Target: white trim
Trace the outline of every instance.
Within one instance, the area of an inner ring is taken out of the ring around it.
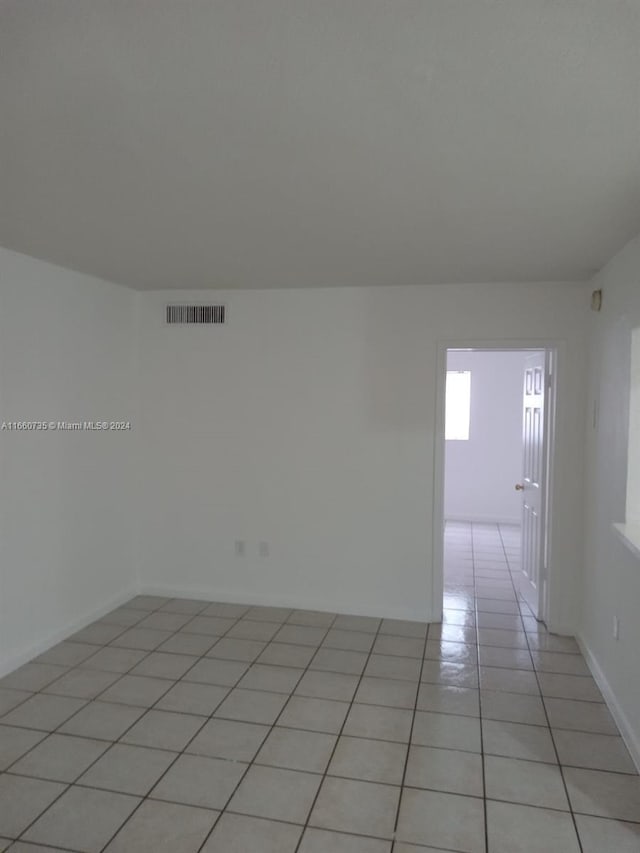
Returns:
[[[637,770],[640,774],[640,733],[636,732],[631,725],[595,656],[580,633],[576,639],[592,675],[598,686],[618,728]]]
[[[78,631],[125,603],[138,594],[138,587],[135,585],[128,588],[126,592],[118,594],[99,607],[87,612],[80,618],[66,624],[64,628],[55,631],[20,652],[0,661],[0,677],[3,677],[34,658],[42,654],[55,645],[65,640]]]
[[[378,605],[360,604],[356,605],[339,600],[293,595],[254,593],[245,589],[221,589],[217,587],[183,587],[171,584],[151,584],[147,585],[143,583],[138,594],[204,600],[214,602],[233,603],[260,606],[277,606],[342,614],[368,616],[427,622],[437,621],[432,613],[426,613],[417,606],[388,608]]]

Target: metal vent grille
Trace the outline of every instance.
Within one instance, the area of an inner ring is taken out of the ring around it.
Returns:
[[[225,324],[226,320],[226,305],[166,305],[166,324]]]

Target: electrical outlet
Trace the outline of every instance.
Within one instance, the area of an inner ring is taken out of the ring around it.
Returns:
[[[620,640],[619,639],[620,633],[620,624],[618,616],[614,616],[613,632],[613,636],[616,641]]]
[[[259,544],[259,555],[264,558],[269,556],[269,543],[265,541],[261,541]]]
[[[245,540],[235,540],[235,556],[241,557],[245,555]]]

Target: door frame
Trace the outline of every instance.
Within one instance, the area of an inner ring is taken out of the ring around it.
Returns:
[[[546,500],[543,545],[545,560],[545,570],[542,621],[548,622],[550,611],[551,577],[555,570],[553,517],[554,471],[555,467],[558,382],[565,364],[565,345],[564,341],[541,338],[500,339],[496,340],[455,338],[439,341],[437,345],[436,416],[434,440],[433,511],[432,524],[433,535],[432,546],[432,606],[435,621],[441,621],[442,615],[444,588],[444,532],[445,528],[444,507],[446,442],[445,437],[445,397],[447,362],[447,352],[454,349],[492,352],[535,351],[544,351],[549,354],[550,372],[550,383],[545,401],[545,416],[544,427],[547,433],[547,449],[545,463],[545,480]]]

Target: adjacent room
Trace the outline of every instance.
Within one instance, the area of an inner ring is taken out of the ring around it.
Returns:
[[[640,136],[640,3],[630,0],[107,0],[0,0],[0,852],[23,853],[640,853]]]

